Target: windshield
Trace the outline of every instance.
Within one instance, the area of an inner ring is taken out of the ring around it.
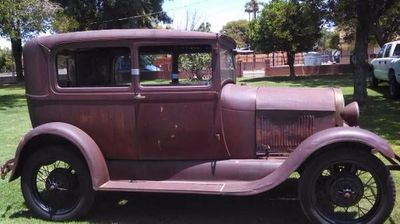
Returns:
[[[234,57],[231,50],[226,50],[228,49],[221,48],[219,53],[220,59],[220,67],[221,83],[223,83],[227,80],[232,80],[234,83],[235,81],[235,74],[234,61]]]

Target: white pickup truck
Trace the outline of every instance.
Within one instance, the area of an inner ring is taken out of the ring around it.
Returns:
[[[376,58],[371,61],[371,65],[372,73],[371,77],[370,82],[372,86],[377,86],[380,81],[384,81],[389,82],[389,91],[391,99],[396,99],[400,97],[400,41],[390,42],[385,44],[380,50]]]

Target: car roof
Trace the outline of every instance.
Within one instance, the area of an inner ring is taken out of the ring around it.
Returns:
[[[74,43],[96,41],[102,40],[106,41],[111,40],[132,40],[136,39],[147,40],[154,40],[152,39],[161,40],[214,40],[223,39],[232,45],[236,45],[234,40],[224,35],[220,35],[215,33],[206,32],[186,31],[171,30],[161,29],[111,29],[109,30],[104,30],[86,31],[74,32],[58,34],[47,36],[40,37],[33,40],[41,45],[51,49],[57,46],[65,44]]]
[[[384,44],[400,44],[400,40],[395,40],[397,41],[394,41],[386,43]]]

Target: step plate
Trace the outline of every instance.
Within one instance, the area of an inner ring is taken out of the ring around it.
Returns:
[[[223,183],[203,182],[179,181],[154,181],[121,180],[117,181],[109,181],[100,186],[99,191],[115,191],[138,192],[154,192],[177,193],[190,193],[219,194],[223,194],[223,191],[226,185],[244,183],[239,181],[231,181]]]

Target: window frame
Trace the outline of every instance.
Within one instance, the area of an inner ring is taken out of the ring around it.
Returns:
[[[392,48],[393,44],[392,43],[388,43],[390,44],[387,44],[383,57],[384,58],[389,58],[390,56],[390,55]]]
[[[399,53],[400,51],[400,43],[397,43],[394,48],[393,53],[392,57],[393,56],[396,57],[400,57],[400,54],[396,55],[394,55],[395,51],[396,53],[396,49],[399,49]]]
[[[235,55],[232,48],[231,50],[227,45],[221,44],[220,43],[218,50],[218,67],[220,76],[219,78],[220,80],[218,81],[222,84],[220,85],[223,86],[226,84],[231,83],[236,84],[237,80],[236,71],[236,60]],[[233,79],[230,79],[222,80],[221,71],[221,67],[220,60],[221,62],[220,55],[220,51],[222,50],[226,50],[231,51],[232,58],[233,62]]]
[[[179,46],[202,45],[206,45],[210,46],[211,50],[211,57],[212,78],[209,85],[141,85],[140,78],[140,73],[137,77],[135,84],[135,89],[141,92],[167,91],[175,91],[179,92],[183,91],[197,91],[215,90],[217,86],[215,80],[220,79],[217,77],[216,54],[215,56],[216,48],[216,44],[208,40],[195,40],[191,41],[183,40],[173,40],[167,41],[150,41],[136,42],[134,45],[134,49],[135,55],[133,59],[134,61],[134,65],[133,69],[140,69],[140,53],[139,49],[142,47],[167,46]]]
[[[386,48],[387,44],[385,44],[379,51],[377,55],[377,58],[383,58]],[[381,51],[382,53],[380,56]]]
[[[98,48],[126,48],[130,50],[131,64],[131,72],[134,67],[133,61],[134,55],[134,51],[131,40],[123,40],[119,41],[92,41],[75,43],[63,44],[58,46],[52,50],[50,54],[49,67],[50,80],[53,92],[58,93],[90,93],[123,92],[134,92],[134,84],[132,75],[131,73],[130,86],[116,86],[94,87],[63,87],[59,86],[58,82],[58,78],[57,57],[58,53],[68,48],[79,49],[79,48],[83,49]]]

